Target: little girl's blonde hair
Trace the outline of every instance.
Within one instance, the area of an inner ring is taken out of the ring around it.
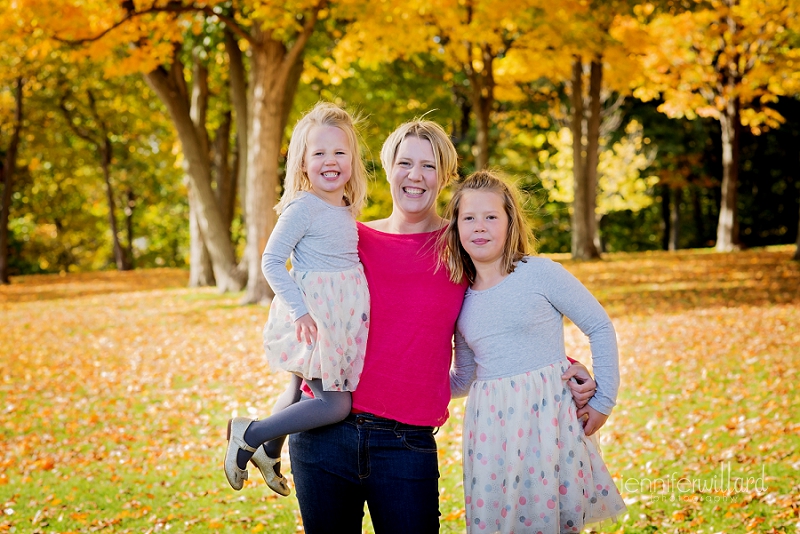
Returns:
[[[311,183],[304,169],[305,163],[304,159],[307,148],[307,141],[311,129],[317,126],[330,126],[337,127],[345,133],[350,144],[352,156],[351,169],[351,177],[345,185],[344,193],[351,213],[355,218],[359,215],[366,201],[367,189],[367,173],[362,157],[356,126],[358,120],[353,118],[348,112],[333,103],[319,102],[298,121],[292,133],[287,154],[286,173],[284,184],[284,192],[274,209],[280,215],[285,208],[302,191],[310,191]]]
[[[517,262],[523,259],[531,250],[532,235],[523,214],[517,189],[489,171],[477,171],[456,184],[453,195],[447,206],[444,217],[449,221],[447,227],[438,239],[437,245],[439,266],[446,267],[451,281],[458,284],[466,277],[471,284],[475,282],[476,270],[472,260],[461,244],[458,223],[462,198],[467,191],[485,191],[497,193],[503,201],[504,209],[509,221],[502,255],[503,261],[501,266],[503,273],[508,274],[514,271]]]

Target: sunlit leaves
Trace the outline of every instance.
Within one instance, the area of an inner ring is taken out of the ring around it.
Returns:
[[[263,361],[260,331],[266,318],[266,308],[238,306],[236,296],[220,296],[212,290],[184,290],[187,274],[177,269],[21,277],[0,288],[1,340],[5,352],[0,360],[0,507],[9,511],[0,516],[0,532],[85,532],[204,531],[293,533],[302,529],[295,498],[279,499],[255,476],[239,494],[229,490],[221,468],[227,418],[233,415],[265,416],[287,381],[283,373],[272,373]],[[620,525],[597,525],[599,532],[653,532],[653,528],[673,532],[737,532],[752,524],[753,531],[791,531],[797,522],[798,494],[796,471],[800,463],[800,427],[797,423],[800,331],[800,265],[789,261],[790,251],[785,248],[726,254],[692,251],[676,253],[609,254],[604,262],[565,262],[566,267],[588,286],[612,316],[619,340],[622,382],[618,404],[600,435],[606,462],[617,481],[678,476],[710,481],[729,460],[733,475],[759,476],[764,465],[768,492],[674,494],[672,501],[652,491],[622,491],[631,509]],[[442,533],[464,532],[461,478],[461,424],[464,400],[451,402],[451,420],[438,431]],[[567,324],[567,352],[590,364],[588,343],[574,325]]]
[[[641,175],[649,167],[655,154],[653,150],[646,147],[641,124],[633,120],[626,128],[626,135],[616,142],[612,143],[607,139],[601,139],[601,145],[605,145],[599,157],[597,214],[604,214],[613,211],[628,210],[637,211],[650,205],[653,200],[651,193],[652,187],[657,183],[658,177]],[[563,128],[556,132],[548,132],[547,139],[554,152],[539,150],[539,170],[537,174],[552,200],[569,203],[573,201],[574,192],[572,166],[572,135],[569,128]]]

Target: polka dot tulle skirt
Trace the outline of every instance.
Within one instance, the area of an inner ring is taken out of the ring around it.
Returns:
[[[318,333],[316,342],[310,345],[297,340],[295,326],[285,301],[277,296],[273,300],[263,333],[264,345],[270,367],[291,372],[309,379],[321,379],[325,391],[355,391],[363,368],[369,322],[369,292],[361,265],[356,268],[339,272],[298,272],[292,271],[291,275],[302,291],[307,309],[316,323]]]
[[[467,401],[463,435],[464,481],[467,527],[468,533],[539,533],[579,532],[585,524],[615,517],[623,513],[626,508],[593,438],[587,438],[577,417],[575,404],[561,376],[569,364],[565,362],[509,377],[477,381],[473,384]]]

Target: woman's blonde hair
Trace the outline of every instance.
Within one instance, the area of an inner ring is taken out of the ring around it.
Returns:
[[[359,119],[354,119],[348,112],[333,103],[319,102],[297,122],[292,133],[287,154],[286,173],[284,184],[284,192],[279,202],[274,208],[279,215],[300,192],[311,190],[311,183],[304,169],[308,138],[311,129],[318,126],[331,126],[339,128],[346,134],[352,152],[351,177],[345,185],[344,193],[351,212],[355,218],[360,214],[366,200],[367,190],[367,173],[363,160],[356,125]]]
[[[456,184],[453,195],[447,206],[444,217],[449,221],[445,230],[438,239],[439,266],[447,268],[451,282],[460,283],[465,276],[470,283],[474,283],[476,274],[474,263],[461,244],[458,228],[458,223],[462,198],[467,191],[487,191],[497,193],[503,201],[504,209],[509,221],[502,256],[502,271],[507,274],[513,272],[517,262],[523,259],[531,250],[532,235],[523,214],[517,189],[489,171],[477,171]]]
[[[449,136],[439,124],[432,121],[421,119],[416,119],[402,124],[391,133],[383,144],[380,157],[382,165],[388,178],[391,174],[399,146],[405,138],[412,136],[429,141],[433,150],[436,166],[438,184],[440,190],[449,184],[458,174],[458,157],[457,152]]]

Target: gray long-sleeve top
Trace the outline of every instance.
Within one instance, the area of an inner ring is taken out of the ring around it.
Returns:
[[[565,315],[589,338],[597,390],[588,405],[609,416],[616,402],[619,385],[618,352],[615,331],[607,314],[601,305],[577,279],[558,263],[542,257],[527,257],[518,263],[516,269],[496,286],[480,291],[468,290],[457,322],[455,336],[455,359],[451,375],[451,392],[454,397],[466,395],[473,381],[512,376],[541,368],[566,358],[563,319]]]
[[[286,267],[287,259],[291,258],[292,270],[300,272],[336,272],[355,268],[360,263],[357,250],[358,238],[356,223],[348,206],[340,207],[334,206],[308,192],[301,192],[282,212],[270,236],[262,257],[262,271],[273,291],[287,302],[293,321],[309,312],[303,301],[301,291],[289,274]]]

